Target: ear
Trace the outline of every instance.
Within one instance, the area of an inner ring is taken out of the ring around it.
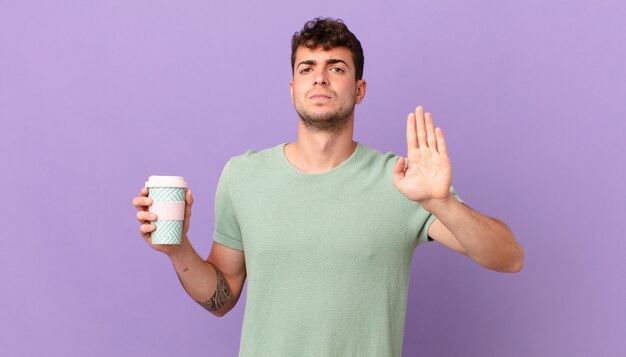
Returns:
[[[293,80],[291,80],[289,81],[290,91],[290,95],[292,103],[293,104],[294,104],[293,93]]]
[[[356,104],[360,104],[365,96],[367,88],[367,82],[364,80],[357,80],[356,91]]]

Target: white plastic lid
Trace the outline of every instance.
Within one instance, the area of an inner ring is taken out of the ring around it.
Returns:
[[[160,176],[152,175],[145,183],[145,187],[170,187],[187,188],[187,182],[185,181],[183,176]]]

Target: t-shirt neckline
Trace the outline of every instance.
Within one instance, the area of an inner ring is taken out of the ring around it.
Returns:
[[[285,147],[288,143],[283,143],[277,146],[277,151],[284,165],[288,170],[290,172],[296,175],[303,177],[322,177],[335,174],[335,173],[340,172],[353,165],[362,151],[362,144],[358,141],[356,141],[356,146],[354,150],[351,155],[337,166],[327,171],[319,173],[306,173],[301,171],[290,163],[285,153]]]

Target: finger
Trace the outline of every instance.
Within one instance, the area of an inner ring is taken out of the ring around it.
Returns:
[[[447,157],[448,156],[448,152],[447,147],[442,129],[440,128],[436,128],[435,132],[437,141],[438,150],[440,154]]]
[[[149,221],[155,221],[159,218],[158,217],[155,213],[151,213],[146,211],[138,211],[136,215],[136,217],[139,221],[143,223]]]
[[[408,152],[414,149],[418,148],[416,132],[415,119],[415,113],[410,113],[407,117],[407,128],[406,132],[407,140],[407,154],[408,156]]]
[[[437,143],[435,134],[435,130],[431,113],[426,113],[425,118],[425,123],[427,138],[428,145],[431,150],[437,151]]]
[[[140,231],[143,236],[152,232],[156,229],[156,226],[152,224],[146,223],[147,224],[142,224],[140,227]]]
[[[151,199],[145,200],[148,195],[148,188],[144,187],[140,190],[139,195],[139,196],[133,198],[132,203],[138,210],[142,210],[145,211],[148,209],[144,207],[152,204],[152,200]]]
[[[426,134],[424,118],[424,111],[422,106],[418,106],[415,111],[416,121],[417,135],[418,145],[420,149],[427,148],[428,146],[426,138]]]
[[[132,202],[133,206],[134,206],[139,209],[140,207],[144,208],[142,207],[150,206],[152,203],[152,199],[148,197],[140,196],[133,198]]]

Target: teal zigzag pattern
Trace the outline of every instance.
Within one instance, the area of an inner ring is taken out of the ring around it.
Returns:
[[[150,222],[156,226],[155,232],[154,230],[151,235],[153,244],[179,244],[182,231],[183,221],[181,220],[165,220],[163,221],[153,221]]]
[[[169,201],[185,201],[185,188],[160,187],[156,187],[154,188],[149,188],[149,197],[158,202]]]

